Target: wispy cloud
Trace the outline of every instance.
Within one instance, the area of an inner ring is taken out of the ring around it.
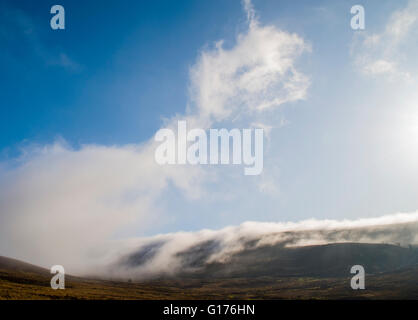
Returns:
[[[411,43],[415,43],[416,33],[414,34],[418,20],[418,0],[410,0],[405,8],[400,9],[392,13],[386,25],[382,31],[377,33],[370,33],[366,30],[356,34],[351,50],[356,65],[365,75],[372,76],[382,76],[390,80],[412,80],[413,74],[408,67],[408,59],[415,59],[416,51],[406,55],[402,48]]]
[[[10,50],[9,55],[13,56],[16,50],[25,51],[25,53],[34,56],[41,61],[46,66],[55,66],[63,68],[70,72],[78,72],[82,70],[82,66],[61,49],[48,45],[44,39],[44,33],[35,20],[22,10],[3,5],[0,9],[0,38],[3,43],[2,50],[6,51]]]

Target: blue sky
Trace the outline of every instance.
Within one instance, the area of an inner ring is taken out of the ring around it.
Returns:
[[[49,27],[51,1],[3,1],[0,7],[0,158],[5,179],[13,196],[31,208],[39,206],[41,222],[48,205],[38,203],[44,196],[46,202],[55,197],[51,186],[63,190],[51,207],[56,211],[77,197],[70,180],[80,174],[77,186],[115,185],[114,189],[91,195],[94,203],[85,202],[82,192],[77,208],[86,213],[106,197],[105,205],[114,200],[109,194],[121,194],[114,211],[134,216],[138,207],[148,211],[109,233],[118,238],[237,225],[245,221],[297,221],[307,219],[353,219],[418,210],[418,168],[418,112],[416,88],[417,18],[417,1],[362,1],[366,11],[366,30],[357,32],[350,27],[352,1],[294,1],[254,0],[253,4],[260,31],[270,27],[303,40],[303,52],[291,55],[292,67],[309,80],[303,98],[291,100],[254,118],[274,127],[266,147],[264,175],[257,178],[237,176],[235,170],[211,168],[209,174],[218,176],[214,180],[206,178],[208,172],[194,173],[195,168],[177,168],[163,175],[158,186],[151,183],[161,178],[146,177],[148,168],[137,169],[126,148],[146,145],[167,120],[189,116],[186,107],[194,108],[190,90],[191,85],[200,86],[190,76],[192,70],[210,72],[199,67],[203,54],[216,56],[215,42],[223,40],[223,49],[229,53],[239,46],[237,36],[250,34],[246,14],[241,1],[61,1],[66,13],[66,29],[55,31]],[[4,221],[15,221],[13,216],[26,214],[21,207],[4,199],[3,209],[18,213],[3,216]],[[116,168],[128,170],[118,178],[103,179]],[[45,190],[32,205],[32,188]],[[149,179],[150,184],[123,184],[131,178],[139,181]],[[212,126],[233,125],[226,117]],[[122,163],[113,169],[113,155]],[[99,171],[90,177],[87,172],[103,168],[101,177]],[[73,175],[62,177],[61,166]],[[147,161],[142,150],[137,161]],[[241,122],[247,126],[252,122],[247,117]],[[90,165],[90,158],[99,163]],[[86,222],[80,218],[74,224]]]
[[[207,43],[226,34],[233,36],[236,30],[236,22],[244,22],[239,2],[233,3],[186,1],[179,4],[172,1],[105,1],[99,5],[92,1],[85,3],[70,1],[60,2],[66,10],[67,28],[63,31],[54,31],[49,26],[51,2],[45,1],[41,2],[25,1],[3,3],[2,40],[3,44],[2,59],[1,98],[5,107],[1,109],[1,149],[8,148],[27,140],[41,143],[49,142],[58,135],[75,144],[86,143],[121,144],[138,142],[150,137],[160,126],[161,118],[183,111],[186,103],[188,68],[195,58],[198,50]],[[54,63],[54,59],[59,60],[61,54],[65,55],[74,63],[75,67]],[[42,53],[36,52],[39,46]]]
[[[105,1],[98,6],[93,0],[86,3],[70,1],[60,2],[66,9],[67,27],[65,31],[54,31],[49,26],[51,2],[7,1],[2,3],[2,72],[0,97],[2,101],[0,146],[2,150],[14,147],[24,141],[46,143],[60,135],[73,144],[92,143],[115,144],[134,143],[150,137],[160,126],[162,117],[167,117],[184,110],[187,98],[188,69],[195,60],[198,52],[206,45],[220,39],[226,39],[232,42],[237,32],[243,28],[244,16],[239,1],[152,1]],[[319,73],[341,72],[334,65],[346,66],[352,33],[348,26],[350,2],[342,1],[337,4],[328,1],[319,1],[313,4],[308,1],[299,1],[294,6],[285,1],[261,1],[255,4],[263,21],[270,22],[291,32],[296,32],[315,44],[314,56],[307,59],[308,68]],[[66,66],[60,60],[63,54],[75,65]],[[392,5],[379,5],[378,10],[383,11]],[[332,23],[332,29],[326,26]]]

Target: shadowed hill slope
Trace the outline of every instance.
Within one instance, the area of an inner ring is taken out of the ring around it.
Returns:
[[[48,275],[49,277],[49,270],[18,260],[1,256],[0,257],[0,270],[12,270],[16,272],[25,272],[38,274],[43,275]]]
[[[249,277],[272,276],[301,276],[334,277],[346,276],[350,274],[350,270],[353,265],[362,265],[368,274],[374,274],[384,272],[389,272],[413,266],[418,264],[418,249],[406,248],[391,245],[379,244],[341,243],[316,246],[296,247],[287,248],[280,246],[267,246],[243,251],[233,256],[225,263],[209,263],[196,272],[196,276],[213,277]]]

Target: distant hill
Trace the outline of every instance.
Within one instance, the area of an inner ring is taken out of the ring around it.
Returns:
[[[339,243],[334,244],[286,248],[281,246],[267,246],[243,251],[231,257],[227,263],[211,263],[204,266],[194,274],[197,276],[212,277],[249,277],[272,276],[306,276],[329,277],[337,277],[350,275],[350,270],[353,265],[363,265],[367,274],[374,274],[393,271],[418,265],[418,250],[383,244]]]
[[[25,272],[38,274],[43,275],[48,275],[48,277],[50,273],[49,270],[18,260],[1,256],[0,257],[0,270],[4,270],[18,272]]]
[[[245,249],[231,255],[224,262],[208,262],[208,258],[215,249],[216,243],[207,241],[177,254],[182,263],[182,272],[173,277],[212,278],[226,278],[243,277],[247,278],[267,276],[282,277],[294,276],[341,277],[350,275],[350,270],[353,265],[362,265],[368,274],[374,274],[394,271],[418,265],[418,248],[406,248],[400,246],[385,244],[351,243],[337,243],[322,245],[295,247],[287,247],[281,243],[274,245],[255,246],[250,244],[244,244]],[[120,262],[132,270],[146,263],[152,256],[155,248],[143,248]],[[166,278],[166,274],[160,276]]]

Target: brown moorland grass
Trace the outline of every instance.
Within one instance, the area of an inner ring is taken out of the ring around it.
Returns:
[[[66,290],[54,290],[50,288],[51,275],[44,268],[41,272],[23,268],[13,269],[0,269],[0,299],[133,299],[290,299],[418,299],[418,267],[408,269],[395,272],[366,276],[366,290],[359,290],[355,291],[350,288],[350,278],[276,277],[264,277],[248,279],[241,278],[223,279],[184,279],[138,282],[130,282],[87,279],[69,276],[66,277]]]

